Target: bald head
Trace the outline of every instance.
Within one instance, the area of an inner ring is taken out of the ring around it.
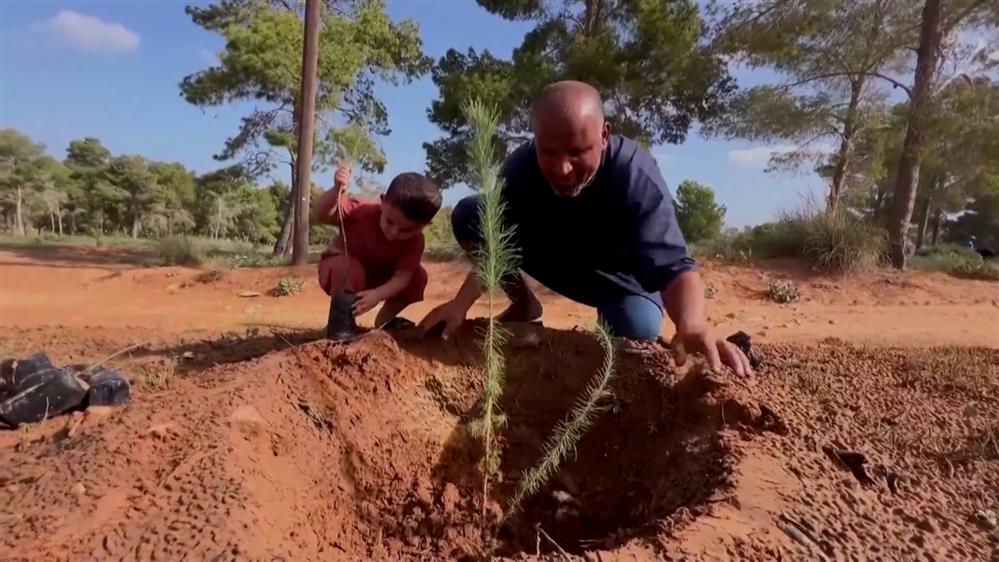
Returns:
[[[604,117],[602,102],[599,92],[589,84],[578,81],[561,81],[550,84],[543,89],[535,99],[532,105],[532,121],[554,119],[574,121],[590,118],[595,118],[602,122]]]
[[[532,126],[539,165],[543,174],[554,191],[559,195],[572,197],[578,195],[594,178],[602,161],[603,153],[609,139],[610,129],[604,118],[601,98],[597,90],[588,84],[576,81],[564,81],[551,84],[543,89],[532,104]]]

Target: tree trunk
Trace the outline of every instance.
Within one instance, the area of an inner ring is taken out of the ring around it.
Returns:
[[[919,215],[919,221],[916,244],[916,250],[919,250],[923,248],[925,241],[925,237],[928,226],[930,213],[931,201],[931,197],[926,197]]]
[[[856,80],[851,83],[851,96],[846,116],[838,158],[833,177],[827,204],[827,213],[836,214],[839,209],[839,204],[845,188],[845,178],[853,150],[853,138],[856,128],[857,113],[863,86],[863,80]]]
[[[942,173],[935,175],[930,185],[930,190],[926,197],[919,215],[919,222],[916,245],[917,250],[922,248],[925,244],[926,234],[929,224],[931,212],[936,206],[936,201],[938,197],[943,191],[946,175]]]
[[[53,211],[49,210],[50,225],[50,229],[54,234],[55,230],[55,216]]]
[[[131,236],[133,239],[137,239],[140,227],[140,218],[137,212],[133,218],[132,231]]]
[[[936,208],[934,215],[934,221],[932,233],[931,244],[935,246],[938,244],[939,233],[941,225],[942,219],[942,209]]]
[[[292,190],[289,194],[289,198],[284,209],[284,215],[280,232],[277,238],[272,255],[275,257],[284,257],[289,255],[291,250],[291,243],[294,221],[294,208],[293,199],[295,195],[295,187],[297,184],[297,171],[293,161],[291,168]],[[298,112],[296,107],[295,113],[297,117]]]
[[[22,209],[22,189],[19,185],[16,190],[16,207],[15,216],[17,232],[21,237],[26,235]]]
[[[930,101],[941,42],[941,0],[925,0],[922,16],[920,40],[917,52],[917,63],[908,116],[908,125],[896,180],[893,201],[893,211],[889,234],[892,265],[897,269],[904,269],[907,263],[906,240],[915,201],[917,183],[923,148],[926,142],[925,122]]]
[[[57,204],[56,213],[58,221],[58,232],[60,237],[64,236],[63,235],[63,217],[62,210]]]
[[[75,212],[71,212],[69,216],[70,218],[70,231],[72,234],[76,234],[77,232],[76,217],[76,213]]]
[[[320,0],[306,0],[305,15],[305,38],[303,48],[301,111],[301,121],[298,138],[298,181],[295,187],[294,210],[295,215],[292,260],[292,264],[297,266],[306,265],[308,261],[309,205],[311,190],[311,166],[312,162],[317,71],[319,29],[321,25]]]

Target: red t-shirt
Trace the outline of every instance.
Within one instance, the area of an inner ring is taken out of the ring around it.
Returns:
[[[345,237],[349,255],[362,263],[367,271],[380,277],[390,276],[397,271],[413,271],[420,267],[425,242],[422,232],[410,239],[398,241],[390,241],[385,238],[380,228],[381,202],[360,200],[345,194],[341,198],[340,205],[343,215],[343,227],[340,234],[332,241],[331,250],[343,250]]]

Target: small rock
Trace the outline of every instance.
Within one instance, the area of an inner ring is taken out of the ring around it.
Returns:
[[[258,410],[254,406],[245,405],[236,409],[229,418],[230,423],[238,429],[254,435],[259,434],[263,429],[265,423]]]
[[[990,530],[996,529],[999,525],[999,518],[993,510],[980,510],[974,515],[981,525]]]
[[[181,284],[177,283],[173,283],[175,284],[168,285],[166,289],[168,293],[174,293],[176,292],[181,288]]]
[[[11,484],[6,487],[7,491],[12,494],[18,493],[20,490],[20,486],[17,484]]]
[[[89,406],[85,412],[85,421],[99,421],[108,417],[116,409],[110,406]]]
[[[732,312],[731,312],[727,314],[726,313],[726,318],[734,319],[737,317],[736,313]]]
[[[86,494],[86,488],[83,484],[78,482],[73,486],[71,490],[73,494],[78,496],[82,496]]]
[[[262,293],[256,291],[244,290],[237,292],[237,296],[245,298],[252,298],[261,296]]]
[[[144,434],[160,438],[167,438],[178,434],[174,423],[164,423],[149,427]]]
[[[967,406],[963,411],[963,415],[966,417],[976,417],[980,416],[984,413],[980,404],[972,403]]]
[[[829,319],[828,322],[830,325],[834,325],[836,323],[835,320],[831,319]]]
[[[187,360],[192,360],[196,357],[192,351],[187,351],[182,354],[182,359]]]
[[[924,517],[916,524],[918,528],[928,533],[934,533],[935,529],[932,523],[929,519]]]

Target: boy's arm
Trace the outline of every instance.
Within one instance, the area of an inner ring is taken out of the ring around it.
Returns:
[[[344,191],[349,183],[352,172],[350,166],[341,166],[336,171],[334,177],[334,186],[329,190],[323,193],[317,200],[313,218],[318,222],[324,224],[338,225],[339,221],[338,209],[342,203]],[[345,207],[344,212],[348,210]]]
[[[416,271],[420,267],[425,244],[422,235],[413,240],[408,250],[401,258],[394,273],[390,279],[380,286],[358,293],[358,299],[355,303],[354,309],[356,314],[360,315],[370,310],[379,303],[391,299],[405,290],[409,285]]]

